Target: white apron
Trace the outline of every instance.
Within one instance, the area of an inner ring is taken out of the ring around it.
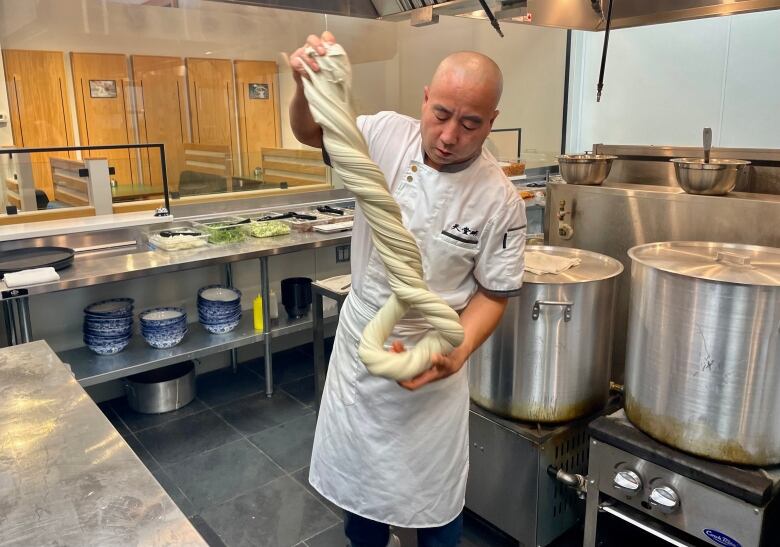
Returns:
[[[371,376],[356,353],[363,329],[390,294],[384,267],[372,243],[366,222],[358,208],[352,239],[352,290],[342,308],[317,423],[309,478],[316,491],[343,509],[369,519],[405,528],[440,527],[452,521],[463,510],[468,469],[468,423],[469,397],[466,364],[457,374],[410,392],[389,379]],[[418,121],[392,113],[383,113],[358,119],[358,125],[366,136],[371,156],[385,174],[392,193],[401,208],[404,225],[412,232],[421,250],[426,283],[457,311],[466,306],[478,285],[489,292],[509,295],[521,287],[525,216],[523,204],[492,157],[486,152],[459,172],[440,173],[423,163]],[[430,327],[413,311],[397,326],[390,340],[401,339],[409,349]]]
[[[457,374],[413,392],[404,389],[392,380],[371,376],[358,358],[357,349],[362,330],[375,313],[353,295],[349,295],[342,309],[319,415],[310,474],[311,484],[324,496],[343,509],[369,519],[407,528],[420,528],[440,526],[452,521],[463,509],[468,468],[468,387],[465,367]]]

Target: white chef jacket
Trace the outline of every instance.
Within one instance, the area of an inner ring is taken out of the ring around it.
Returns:
[[[456,374],[413,391],[404,390],[394,381],[370,375],[356,354],[363,329],[391,293],[382,261],[373,245],[366,219],[357,207],[351,243],[352,290],[343,306],[317,423],[309,479],[316,490],[341,508],[369,519],[401,527],[422,528],[442,526],[452,521],[463,510],[468,469],[468,386],[465,366]],[[462,310],[479,287],[489,294],[510,296],[521,289],[526,220],[524,203],[490,153],[484,149],[475,160],[438,171],[424,164],[419,121],[390,111],[358,118],[357,123],[368,144],[370,157],[381,169],[402,212],[403,224],[411,231],[421,250],[425,282],[455,310]],[[396,327],[391,339],[399,338],[410,348],[431,327],[413,310]]]

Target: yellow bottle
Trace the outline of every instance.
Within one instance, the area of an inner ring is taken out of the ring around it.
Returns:
[[[258,295],[254,300],[253,303],[254,325],[254,329],[261,332],[264,328],[263,305],[262,295]]]

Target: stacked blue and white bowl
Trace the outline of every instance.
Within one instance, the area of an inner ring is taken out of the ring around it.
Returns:
[[[181,342],[187,332],[187,317],[184,309],[173,307],[158,307],[143,311],[139,316],[141,328],[141,333],[148,344],[156,349],[165,349],[173,347]]]
[[[204,328],[209,332],[215,334],[223,334],[234,330],[240,321],[241,317],[241,294],[239,290],[219,285],[210,285],[199,290],[197,299],[199,319]]]
[[[128,345],[132,336],[133,322],[133,300],[129,298],[119,298],[94,302],[84,309],[84,322],[83,326],[84,342],[91,350],[100,355],[110,355],[120,352]]]

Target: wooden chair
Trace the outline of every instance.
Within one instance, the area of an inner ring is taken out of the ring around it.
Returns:
[[[21,153],[0,156],[0,170],[3,180],[0,189],[3,204],[0,208],[4,214],[6,206],[14,206],[17,211],[37,211],[35,181],[34,176],[35,172],[30,161],[30,154]]]
[[[194,143],[184,143],[184,166],[179,179],[179,194],[184,195],[191,195],[231,191],[233,186],[227,183],[232,180],[233,168],[232,156],[229,145],[206,145]]]
[[[49,158],[52,176],[54,199],[59,202],[76,207],[90,206],[90,195],[88,170],[85,162],[81,161],[54,157]]]
[[[261,148],[261,154],[263,177],[263,182],[270,183],[286,182],[289,186],[320,185],[331,185],[331,169],[323,162],[321,151],[277,148]]]
[[[22,206],[20,197],[19,192],[19,186],[18,182],[14,179],[6,176],[5,181],[5,205],[14,205],[17,209],[22,210]]]

